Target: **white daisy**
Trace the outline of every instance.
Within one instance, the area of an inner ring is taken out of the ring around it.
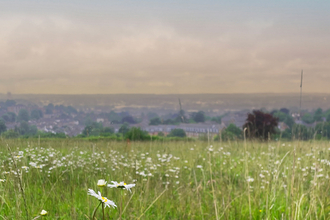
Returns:
[[[247,182],[253,182],[254,180],[254,178],[248,177],[247,180]]]
[[[48,214],[48,212],[44,210],[42,210],[40,214],[42,216],[44,216]]]
[[[108,184],[107,186],[111,188],[117,188],[126,189],[130,191],[132,190],[129,190],[135,186],[135,184],[127,184],[123,182],[117,183],[119,182],[114,181],[110,181],[114,184]]]
[[[110,206],[114,207],[112,208],[117,207],[114,202],[110,200],[105,197],[102,197],[101,193],[98,190],[98,194],[93,190],[92,189],[88,189],[88,194],[97,198],[97,199],[105,204],[106,207],[107,205],[110,209]]]
[[[106,186],[107,181],[103,180],[105,179],[100,179],[99,181],[98,179],[97,186],[102,187]]]

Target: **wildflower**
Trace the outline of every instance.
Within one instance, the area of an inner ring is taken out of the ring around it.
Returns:
[[[0,179],[0,182],[5,182],[5,179]]]
[[[253,182],[254,180],[254,178],[252,178],[248,177],[247,180],[247,182]]]
[[[202,165],[198,165],[195,167],[202,169]]]
[[[100,179],[99,181],[98,179],[97,186],[102,187],[106,186],[107,181],[103,180],[105,179]]]
[[[93,190],[92,189],[88,189],[88,194],[95,197],[101,202],[105,204],[106,207],[107,205],[110,209],[110,206],[114,207],[112,208],[117,207],[113,201],[109,200],[105,197],[102,197],[101,193],[98,190],[98,194]]]
[[[48,214],[48,212],[44,210],[42,210],[40,214],[42,216],[44,216]]]
[[[132,190],[129,190],[135,186],[135,184],[127,184],[123,182],[117,183],[119,182],[114,181],[110,181],[114,184],[108,184],[107,186],[111,188],[117,188],[126,189],[130,191]]]

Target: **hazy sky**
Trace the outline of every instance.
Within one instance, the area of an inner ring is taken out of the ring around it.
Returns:
[[[29,1],[1,0],[0,5],[0,93],[55,93],[59,94],[132,93],[240,93],[269,92],[299,92],[300,72],[304,68],[304,92],[330,92],[330,1],[285,0],[267,1],[216,1],[207,0],[201,1],[125,1],[83,1],[53,1],[43,0]]]

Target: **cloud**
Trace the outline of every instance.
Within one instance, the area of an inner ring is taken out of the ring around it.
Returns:
[[[302,67],[306,74],[306,92],[330,92],[327,82],[330,68],[328,64],[330,60],[328,39],[330,34],[328,29],[323,30],[329,23],[325,22],[315,27],[313,22],[306,27],[301,23],[291,23],[279,16],[273,16],[267,19],[250,16],[245,21],[221,20],[203,20],[199,23],[194,21],[178,20],[177,24],[172,20],[154,16],[145,18],[137,16],[136,20],[118,15],[99,15],[93,14],[88,17],[81,17],[58,13],[40,14],[18,13],[1,15],[0,24],[0,92],[10,91],[15,93],[213,93],[278,92],[295,92],[299,90],[299,75]]]

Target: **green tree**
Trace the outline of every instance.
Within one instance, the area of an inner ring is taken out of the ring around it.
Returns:
[[[292,139],[292,135],[291,131],[293,130],[290,129],[285,129],[282,133],[282,134],[281,138],[283,139],[290,140]]]
[[[29,136],[35,135],[37,132],[38,131],[36,126],[34,125],[30,126],[28,122],[24,121],[23,120],[20,124],[19,128],[18,129],[20,135],[24,135]]]
[[[318,123],[315,127],[315,131],[319,136],[320,137],[326,138],[330,138],[330,124],[329,122],[326,122],[322,123]]]
[[[280,122],[284,122],[284,121],[287,117],[288,115],[283,112],[279,111],[277,111],[272,115],[277,118],[278,118]]]
[[[243,137],[243,131],[238,127],[234,124],[230,124],[226,129],[221,132],[221,136],[222,140],[233,140],[242,139]],[[220,139],[219,135],[217,135],[214,137],[214,141],[219,141]]]
[[[202,111],[198,111],[200,112],[195,112],[191,113],[191,116],[190,116],[194,121],[198,123],[203,122],[205,122],[205,113]]]
[[[157,136],[162,137],[164,137],[166,135],[162,132],[158,132]]]
[[[216,116],[218,117],[213,117],[212,116],[211,121],[217,122],[215,123],[221,124],[222,120],[221,118],[223,117],[219,116]]]
[[[25,122],[29,121],[29,114],[27,110],[25,109],[21,109],[19,112],[17,119],[18,122],[22,122],[25,121]]]
[[[53,114],[54,107],[55,106],[51,103],[47,105],[46,108],[46,112],[44,113],[49,114]]]
[[[32,136],[37,134],[38,130],[36,126],[37,125],[31,125],[29,131],[28,135]]]
[[[172,129],[169,134],[168,137],[186,137],[186,134],[184,130],[182,129]]]
[[[125,123],[120,127],[118,132],[124,135],[130,130],[129,128],[129,124],[127,123]]]
[[[6,131],[7,129],[7,128],[4,121],[2,120],[0,120],[0,134]]]
[[[103,132],[106,133],[114,134],[112,133],[114,133],[114,129],[111,127],[105,127],[104,129],[103,127]]]
[[[15,106],[16,105],[16,101],[12,100],[6,100],[5,105],[6,107]]]
[[[19,133],[12,129],[9,130],[3,133],[3,136],[6,138],[18,138],[19,137]]]
[[[111,112],[107,114],[108,119],[111,123],[116,124],[121,123],[119,122],[123,119],[122,118],[120,115],[113,111],[111,111]]]
[[[7,114],[9,117],[9,122],[15,122],[16,120],[16,114],[13,112],[7,112]]]
[[[23,121],[20,123],[19,130],[20,135],[27,135],[29,132],[29,127],[30,129],[28,122],[24,121]]]
[[[4,122],[9,122],[9,116],[6,114],[5,114],[2,116],[2,120],[6,121]]]
[[[243,134],[241,129],[234,124],[230,123],[232,124],[229,124],[227,128],[224,130],[229,133],[230,133],[239,138],[242,138]]]
[[[287,115],[287,116],[283,122],[290,127],[290,130],[292,128],[295,123],[295,122],[292,116],[291,115]]]
[[[319,108],[315,111],[314,115],[314,119],[313,117],[314,121],[320,122],[318,121],[322,121],[323,114],[323,110],[320,108]]]
[[[38,109],[35,109],[31,111],[31,119],[33,119],[37,120],[43,117],[43,115],[42,111]]]
[[[100,135],[101,136],[107,137],[112,135],[113,133],[114,135],[114,129],[110,127],[106,127],[102,129]]]
[[[92,122],[91,124],[86,126],[82,132],[83,135],[86,136],[100,136],[100,135],[103,131],[103,127],[102,123]]]
[[[281,108],[280,111],[288,115],[289,115],[290,111],[289,109],[285,108]]]
[[[150,138],[149,134],[145,131],[144,131],[137,127],[132,127],[125,135],[125,139],[134,140],[132,141],[137,141],[150,140]]]
[[[162,124],[161,119],[158,117],[151,119],[149,125],[157,125]]]
[[[134,118],[130,115],[123,117],[121,121],[123,122],[121,123],[124,123],[135,124],[136,122]]]
[[[314,122],[314,120],[313,116],[309,113],[305,113],[302,117],[302,121],[308,124],[310,124]]]
[[[291,128],[292,128],[293,124],[295,123],[293,118],[290,114],[286,114],[287,110],[286,109],[282,109],[279,111],[274,112],[273,116],[279,119],[280,122],[283,122]],[[282,110],[284,111],[281,111]]]
[[[71,106],[66,106],[68,107],[64,108],[64,112],[68,113],[69,114],[77,114],[78,112],[75,108]]]
[[[83,124],[86,126],[91,126],[94,122],[91,118],[90,116],[87,116],[84,120]]]

